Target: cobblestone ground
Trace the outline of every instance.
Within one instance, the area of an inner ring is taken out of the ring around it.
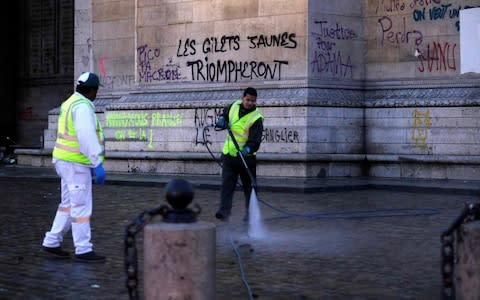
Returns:
[[[297,217],[285,217],[265,206],[261,207],[269,237],[259,240],[250,239],[246,234],[247,226],[240,221],[243,215],[243,201],[239,192],[236,193],[234,213],[228,226],[214,220],[213,215],[217,206],[218,190],[196,190],[195,202],[203,208],[200,220],[217,223],[217,299],[249,299],[241,280],[238,263],[230,242],[230,237],[239,248],[248,280],[255,295],[262,299],[440,299],[440,234],[460,212],[464,203],[477,201],[475,196],[372,190],[304,194],[260,192],[257,197],[292,212],[331,212],[409,208],[433,208],[441,210],[439,214],[422,216],[363,218],[310,219]],[[160,188],[112,185],[96,186],[94,192],[93,240],[96,251],[107,256],[106,264],[85,264],[47,259],[40,251],[43,235],[49,228],[59,200],[59,184],[46,182],[25,182],[2,180],[0,184],[1,197],[0,206],[0,299],[127,299],[123,261],[124,227],[142,211],[164,204],[164,190]],[[73,251],[71,234],[64,240],[64,249]],[[143,258],[140,251],[140,266]]]

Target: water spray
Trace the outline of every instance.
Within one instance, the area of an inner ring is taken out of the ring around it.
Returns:
[[[280,213],[280,216],[270,218],[265,220],[266,221],[277,219],[292,218],[304,218],[314,220],[351,219],[378,218],[395,217],[429,216],[441,213],[439,209],[419,208],[407,209],[375,209],[375,210],[331,212],[327,213],[320,212],[306,213],[290,212],[277,207],[266,201],[261,199],[257,199],[256,192],[257,183],[246,163],[245,159],[240,151],[239,146],[229,127],[228,126],[227,130],[236,148],[249,177],[251,178],[252,191],[250,196],[249,213],[249,225],[248,236],[257,239],[265,237],[266,232],[264,230],[258,203],[259,201],[268,207]],[[232,238],[230,225],[227,223],[231,245],[237,257],[242,280],[246,288],[249,300],[259,297],[255,293],[254,295],[247,280],[243,265],[239,251]],[[208,151],[216,163],[221,167],[223,166],[217,159],[209,147],[208,143],[204,143]],[[216,131],[220,131],[226,129],[211,125]],[[205,141],[205,129],[203,135]]]
[[[240,148],[229,126],[227,130],[231,139],[237,150],[237,153],[241,159],[244,166],[250,179],[252,188],[249,204],[248,213],[249,213],[248,220],[248,235],[253,238],[260,239],[265,237],[265,229],[262,222],[261,217],[261,212],[258,204],[258,200],[256,195],[256,191],[257,185],[256,180],[248,166],[244,157],[240,150]]]

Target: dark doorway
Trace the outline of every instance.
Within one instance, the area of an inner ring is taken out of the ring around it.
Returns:
[[[1,135],[7,135],[13,138],[17,147],[42,147],[43,135],[44,131],[48,126],[48,112],[59,106],[64,99],[73,91],[73,82],[74,66],[73,62],[74,46],[74,0],[25,0],[23,1],[7,1],[12,8],[3,11],[4,17],[1,22],[7,23],[3,27],[9,30],[11,45],[2,56],[4,60],[8,57],[9,78],[3,86],[9,96],[7,110],[3,112],[5,123],[9,126],[0,126],[6,130]]]
[[[19,38],[21,31],[21,16],[19,8],[21,1],[6,1],[2,8],[0,23],[3,34],[3,40],[0,52],[0,59],[2,60],[0,76],[0,87],[1,91],[0,98],[0,147],[6,147],[14,143],[16,139],[16,114],[15,105],[17,98],[16,87],[18,83],[19,55],[18,51],[19,43]]]

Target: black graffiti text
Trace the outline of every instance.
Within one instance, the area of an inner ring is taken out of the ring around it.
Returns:
[[[195,43],[196,43],[195,39],[190,39],[188,38],[184,41],[183,42],[181,38],[179,41],[177,51],[177,57],[189,56],[190,55],[195,55],[196,53]]]
[[[215,62],[208,62],[208,56],[203,60],[188,61],[187,64],[191,69],[192,80],[197,81],[224,82],[235,82],[250,79],[274,79],[281,80],[281,75],[282,65],[288,64],[288,61],[276,60],[271,63],[260,61],[238,61],[230,60],[226,61],[222,60],[218,60]]]
[[[329,25],[327,21],[315,21],[315,24],[319,24],[320,26],[320,30],[317,34],[321,37],[340,40],[351,40],[357,38],[357,36],[356,32],[352,29],[344,27],[337,22],[333,27]]]
[[[281,129],[273,129],[265,128],[262,133],[262,141],[272,143],[299,143],[299,135],[298,131],[285,128]]]
[[[220,38],[215,37],[205,38],[202,44],[202,50],[204,54],[213,53],[232,51],[236,51],[240,49],[240,36],[236,35],[228,36],[224,35]]]
[[[280,47],[289,48],[293,49],[297,47],[296,35],[297,34],[293,33],[284,32],[276,35],[262,35],[264,34],[257,35],[247,36],[247,38],[250,42],[249,48],[253,49],[257,48],[276,47]]]
[[[222,115],[223,109],[221,108],[196,108],[194,114],[194,122],[196,133],[195,138],[195,142],[194,140],[195,145],[201,144],[202,145],[208,145],[212,144],[210,139],[211,135],[210,130],[215,124],[219,116]]]
[[[240,35],[224,35],[220,37],[208,37],[203,40],[199,45],[201,44],[201,50],[204,54],[215,53],[223,53],[229,51],[238,51],[240,48]],[[197,54],[197,41],[193,38],[188,38],[184,40],[180,39],[178,43],[177,52],[177,57],[182,57],[193,56]]]
[[[312,73],[330,73],[335,76],[348,77],[353,77],[353,66],[350,55],[346,57],[346,59],[342,56],[342,52],[339,50],[335,52],[331,51],[315,51],[313,59],[310,64],[312,68]]]
[[[100,81],[104,88],[108,89],[112,89],[116,86],[118,85],[123,86],[129,86],[135,83],[135,75],[115,75],[113,76],[100,76]]]
[[[196,128],[201,127],[210,126],[214,126],[219,116],[222,115],[223,109],[221,108],[196,108],[194,114],[194,124]]]
[[[210,130],[211,127],[202,127],[200,128],[195,128],[196,132],[194,144],[197,145],[210,145],[212,144]]]

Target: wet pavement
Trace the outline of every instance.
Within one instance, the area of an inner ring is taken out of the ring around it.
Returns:
[[[206,179],[190,178],[195,187],[195,202],[203,208],[199,219],[217,224],[217,299],[249,299],[242,281],[239,264],[231,243],[238,248],[247,279],[254,295],[259,299],[440,299],[441,284],[440,269],[440,235],[460,212],[465,202],[477,202],[478,182],[419,181],[368,181],[345,179],[320,183],[305,182],[301,192],[298,183],[286,180],[260,181],[259,199],[285,211],[298,214],[321,213],[311,218],[289,215],[260,204],[267,235],[265,239],[253,239],[247,236],[247,226],[242,222],[244,201],[240,192],[235,194],[233,214],[228,224],[218,222],[213,216],[218,204],[218,181],[214,178]],[[92,234],[95,251],[108,257],[105,264],[87,264],[49,259],[40,251],[43,235],[50,227],[60,196],[58,180],[50,170],[35,170],[0,167],[0,240],[0,299],[129,299],[125,284],[123,246],[125,226],[141,212],[164,204],[164,177],[145,179],[139,175],[111,176],[110,184],[94,187],[94,214],[92,220]],[[63,246],[68,252],[73,252],[71,233],[66,235]],[[140,267],[142,263],[142,240],[140,235],[138,241]]]

